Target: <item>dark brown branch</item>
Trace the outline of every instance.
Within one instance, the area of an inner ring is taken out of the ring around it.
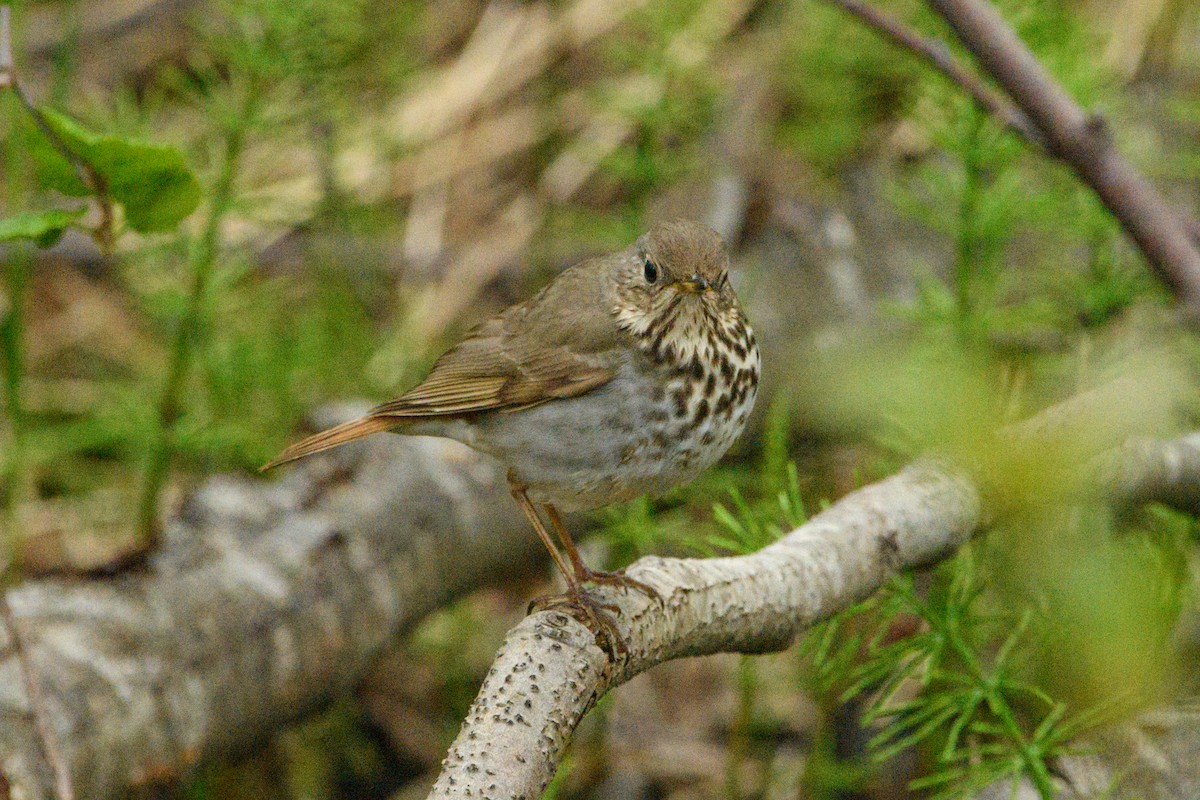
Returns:
[[[923,36],[894,17],[860,0],[830,0],[835,4],[858,18],[896,44],[914,52],[970,95],[981,108],[994,116],[1009,128],[1031,142],[1045,147],[1044,137],[1023,112],[1006,97],[985,83],[975,74],[955,59],[944,42],[932,37]]]
[[[981,68],[1001,86],[1045,138],[1048,152],[1070,165],[1085,183],[1089,184],[1142,251],[1156,274],[1168,285],[1192,315],[1200,315],[1200,251],[1188,228],[1155,188],[1116,150],[1104,118],[1081,108],[1039,62],[992,6],[984,0],[928,0],[980,62]]]
[[[1200,222],[1177,214],[1148,181],[1117,152],[1102,117],[1085,112],[1051,77],[989,4],[981,0],[929,0],[989,73],[1013,99],[1001,95],[953,58],[942,41],[921,35],[893,17],[859,0],[830,0],[895,43],[920,56],[969,94],[981,107],[1030,142],[1069,164],[1092,189],[1135,241],[1155,271],[1194,316],[1200,314]]]

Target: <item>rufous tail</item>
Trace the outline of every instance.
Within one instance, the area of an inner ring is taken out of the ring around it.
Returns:
[[[395,419],[369,415],[336,426],[308,437],[286,448],[278,456],[261,467],[259,471],[265,471],[272,468],[337,446],[375,433],[387,431],[396,427],[399,422]]]

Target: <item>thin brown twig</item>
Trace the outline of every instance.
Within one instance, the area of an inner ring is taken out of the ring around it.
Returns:
[[[49,722],[41,689],[28,654],[24,647],[23,638],[5,592],[0,592],[0,618],[7,629],[11,643],[11,649],[19,668],[30,705],[35,727],[44,756],[55,777],[55,789],[58,800],[74,800],[75,795],[68,764],[57,738]]]
[[[1071,166],[1078,176],[1089,185],[1141,250],[1155,273],[1168,285],[1191,315],[1200,317],[1200,251],[1195,238],[1196,226],[1184,222],[1155,187],[1126,160],[1116,148],[1104,117],[1084,110],[1041,64],[994,7],[984,0],[927,0],[979,62],[980,66],[1004,91],[1045,138],[1047,152]]]
[[[1061,156],[1039,128],[1019,106],[983,81],[979,77],[953,58],[945,43],[935,38],[923,36],[896,18],[860,0],[829,0],[857,18],[896,44],[911,51],[922,58],[969,94],[984,109],[996,117],[1010,129],[1055,157]],[[1200,221],[1179,213],[1180,223],[1193,243],[1200,246]]]
[[[1020,108],[955,59],[944,41],[922,35],[894,17],[860,0],[828,0],[861,20],[894,43],[915,53],[970,95],[980,107],[994,116],[1009,128],[1026,139],[1042,147],[1046,146],[1045,138]]]

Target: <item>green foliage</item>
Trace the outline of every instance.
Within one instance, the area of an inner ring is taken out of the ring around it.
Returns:
[[[39,247],[52,247],[59,240],[66,229],[70,227],[85,213],[87,209],[78,209],[72,211],[54,209],[41,212],[21,212],[4,219],[0,219],[0,241],[15,241],[23,239],[33,240]]]
[[[941,79],[925,82],[913,123],[944,158],[920,158],[904,169],[890,191],[896,206],[932,230],[941,231],[953,245],[954,266],[948,282],[926,274],[921,282],[917,302],[900,313],[919,323],[923,331],[939,336],[949,333],[968,346],[1019,353],[1056,344],[1083,327],[1104,322],[1148,295],[1145,265],[1125,241],[1122,229],[1090,189],[1061,164],[1045,156],[979,110],[959,88]],[[1120,114],[1111,76],[1095,64],[1096,35],[1083,22],[1053,2],[1008,3],[1017,31],[1062,84],[1086,107],[1103,101],[1109,113]],[[1064,259],[1064,253],[1084,253],[1085,270],[1078,269],[1078,258]]]
[[[715,555],[722,551],[734,554],[743,554],[756,551],[780,538],[785,533],[803,524],[807,517],[801,491],[798,471],[794,463],[788,462],[785,468],[786,487],[775,494],[777,508],[769,510],[774,514],[764,513],[764,509],[751,507],[737,487],[730,487],[729,494],[732,508],[720,503],[713,504],[713,515],[721,530],[709,535],[698,548],[707,555]]]
[[[65,146],[74,156],[87,164],[103,182],[103,189],[124,208],[126,223],[135,231],[147,233],[171,230],[198,207],[201,194],[198,181],[177,148],[131,138],[95,133],[64,114],[48,109],[42,109],[38,112],[57,141],[52,143],[47,136],[34,137],[31,152],[36,164],[39,179],[48,187],[72,197],[86,197],[94,194],[95,187],[85,184],[76,172],[76,167],[60,149]]]
[[[711,46],[712,37],[706,29],[707,6],[694,0],[672,0],[647,5],[632,15],[629,35],[616,38],[606,46],[607,66],[637,78],[601,83],[594,91],[594,104],[607,115],[633,122],[633,136],[603,159],[601,169],[620,193],[627,231],[643,228],[646,203],[666,186],[705,168],[704,137],[715,122],[716,85],[710,72],[680,54],[679,42],[686,38],[692,48]]]
[[[1075,711],[1030,681],[1025,662],[1034,610],[1029,606],[993,606],[985,601],[985,583],[969,550],[938,569],[928,590],[918,590],[911,575],[895,578],[881,593],[814,630],[803,645],[812,662],[816,685],[829,692],[839,685],[842,700],[863,696],[868,700],[862,722],[875,726],[869,745],[873,759],[882,762],[915,747],[925,747],[934,756],[934,770],[913,783],[912,788],[933,790],[935,797],[959,797],[999,780],[1029,777],[1043,797],[1054,797],[1049,763],[1069,750],[1078,735],[1110,717],[1115,701]],[[869,613],[869,623],[854,622]]]
[[[382,743],[364,727],[363,710],[348,697],[340,697],[321,713],[282,730],[266,748],[234,762],[206,764],[172,796],[193,800],[261,800],[265,798],[324,800],[345,796],[373,796],[378,789],[378,779],[387,759]]]
[[[926,755],[932,767],[911,786],[939,797],[959,797],[999,780],[1030,779],[1044,797],[1054,797],[1049,766],[1056,757],[1076,751],[1081,734],[1170,694],[1182,658],[1171,632],[1193,590],[1186,559],[1194,542],[1195,522],[1182,514],[1152,509],[1129,527],[1107,512],[1039,505],[1039,512],[1010,510],[982,543],[970,546],[928,576],[898,575],[876,595],[810,631],[800,648],[807,666],[804,683],[820,696],[864,703],[863,723],[873,732],[868,747],[877,763],[915,749]]]
[[[776,133],[783,144],[804,156],[805,160],[823,172],[833,172],[850,160],[861,155],[881,136],[884,127],[913,104],[922,68],[915,59],[904,56],[881,41],[877,34],[847,19],[845,13],[824,0],[806,0],[785,5],[779,27],[787,36],[777,53],[778,62],[771,74],[777,75],[786,105]],[[882,3],[889,10],[912,7],[912,3]]]
[[[1131,522],[1120,521],[1098,506],[1087,509],[1058,509],[1012,518],[995,530],[985,549],[999,600],[1038,609],[1030,651],[1030,676],[1039,686],[1075,708],[1098,705],[1107,698],[1122,697],[1142,706],[1171,695],[1178,678],[1181,655],[1172,634],[1193,584],[1185,564],[1192,541],[1193,523],[1180,515],[1152,511]]]
[[[462,601],[438,610],[422,621],[411,637],[410,648],[415,659],[430,666],[438,681],[443,703],[446,740],[448,744],[471,705],[478,690],[479,681],[486,672],[495,655],[495,639],[485,635],[489,629],[505,622],[494,614],[481,613],[479,606],[469,601]]]

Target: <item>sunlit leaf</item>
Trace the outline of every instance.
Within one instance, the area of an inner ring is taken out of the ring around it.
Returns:
[[[199,183],[180,151],[172,147],[132,138],[95,133],[69,117],[49,109],[43,109],[41,113],[49,127],[65,146],[91,167],[106,185],[107,193],[124,207],[126,222],[133,230],[146,233],[170,230],[195,210],[201,195]],[[92,189],[81,180],[71,162],[44,136],[38,136],[31,148],[40,180],[51,188],[70,196],[82,197],[92,194]]]

